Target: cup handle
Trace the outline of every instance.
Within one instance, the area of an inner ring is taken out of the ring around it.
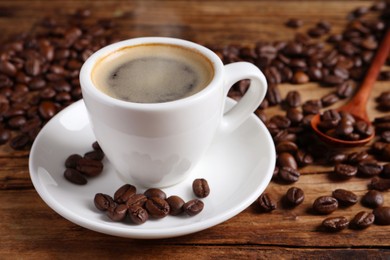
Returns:
[[[224,66],[225,72],[224,91],[224,95],[227,96],[229,89],[237,82],[244,79],[250,79],[250,85],[247,91],[244,95],[232,109],[225,113],[222,119],[220,129],[222,133],[229,133],[233,131],[245,121],[257,108],[266,95],[267,87],[267,82],[265,77],[261,71],[253,64],[246,62],[236,62]]]

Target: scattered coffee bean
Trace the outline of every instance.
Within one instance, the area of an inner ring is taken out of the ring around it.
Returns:
[[[260,195],[261,196],[257,199],[257,203],[259,206],[261,211],[264,212],[270,212],[276,209],[277,205],[276,203],[271,197],[268,193],[264,193]]]
[[[302,189],[295,187],[290,187],[287,192],[285,197],[286,197],[287,202],[291,205],[296,206],[300,204],[304,201],[304,193]]]
[[[390,179],[383,179],[378,177],[374,177],[373,179],[372,177],[370,184],[368,185],[369,189],[371,189],[379,191],[385,191],[390,189]]]
[[[165,192],[160,189],[156,188],[151,188],[147,189],[144,193],[144,195],[148,198],[157,197],[163,200],[165,200],[167,196],[166,196]]]
[[[126,204],[128,207],[135,206],[139,206],[143,207],[146,202],[148,198],[143,194],[133,194],[126,200]]]
[[[180,214],[184,211],[183,206],[185,203],[183,199],[178,196],[174,195],[171,196],[166,199],[167,203],[168,202],[170,209],[170,210],[169,214],[175,216]]]
[[[375,223],[379,225],[390,225],[390,207],[379,207],[375,209],[374,208],[373,213],[375,217]]]
[[[280,153],[277,158],[277,164],[280,168],[287,167],[294,169],[298,169],[298,166],[296,161],[294,157],[291,153],[285,152],[281,153]]]
[[[375,217],[373,213],[364,211],[360,211],[362,212],[357,213],[351,221],[350,224],[352,228],[358,229],[362,229],[366,228],[370,226],[374,223]]]
[[[72,183],[80,185],[84,185],[87,184],[87,179],[78,171],[74,169],[69,168],[64,171],[64,177],[69,181]]]
[[[342,216],[340,217],[330,217],[323,220],[322,225],[327,231],[333,232],[337,232],[342,230],[348,227],[349,223],[348,219]]]
[[[120,221],[124,220],[127,214],[127,210],[128,210],[127,206],[124,204],[118,204],[115,208],[106,211],[107,216],[112,220],[117,222]]]
[[[376,190],[370,190],[362,197],[361,201],[364,206],[371,208],[376,208],[382,206],[384,202],[384,199],[383,194]]]
[[[101,150],[92,150],[94,151],[90,151],[84,154],[84,158],[91,159],[91,160],[95,160],[99,161],[103,160],[104,156],[104,152]]]
[[[131,197],[136,194],[136,187],[130,184],[125,184],[119,188],[114,194],[114,201],[118,203],[124,203],[128,201],[130,197]]]
[[[198,214],[202,211],[204,207],[204,203],[200,200],[198,199],[194,199],[185,203],[182,207],[185,213],[190,216],[194,216]]]
[[[78,154],[74,154],[70,155],[66,160],[65,163],[65,167],[67,168],[71,168],[75,169],[77,165],[79,160],[82,159],[82,156]]]
[[[379,164],[377,163],[379,162],[366,160],[358,163],[358,174],[360,174],[363,176],[374,176],[378,175],[382,172],[383,168],[383,166]]]
[[[169,205],[165,200],[160,198],[161,197],[149,197],[145,204],[145,207],[151,217],[156,218],[162,218],[166,217],[169,213],[170,210]]]
[[[336,198],[340,205],[346,206],[350,206],[356,204],[358,200],[358,198],[356,194],[350,191],[343,189],[337,189],[332,192],[332,196],[335,198]]]
[[[132,206],[128,208],[128,214],[130,219],[133,223],[138,225],[141,224],[145,223],[148,220],[149,216],[148,211],[143,208],[139,206]]]
[[[203,179],[196,179],[194,180],[192,185],[193,191],[196,196],[200,198],[204,198],[208,196],[210,192],[210,189],[208,183],[205,179],[201,178]]]
[[[289,183],[295,182],[299,180],[300,175],[299,171],[291,167],[285,166],[280,168],[279,169],[278,175],[281,180],[282,180]]]
[[[101,193],[97,193],[94,198],[94,203],[97,209],[102,210],[100,211],[112,210],[116,207],[116,203],[114,201],[112,197],[106,194]]]
[[[313,204],[313,208],[317,213],[322,214],[329,214],[336,210],[338,207],[338,200],[330,196],[320,196],[315,200]]]
[[[102,172],[103,168],[103,164],[99,161],[89,159],[85,158],[81,158],[77,163],[76,170],[88,176],[93,177],[98,175]]]
[[[347,164],[340,163],[336,165],[334,169],[334,173],[338,176],[344,178],[350,178],[356,175],[357,173],[357,167]]]

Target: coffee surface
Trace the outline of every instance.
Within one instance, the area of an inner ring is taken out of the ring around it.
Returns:
[[[139,103],[158,103],[167,102],[188,97],[204,89],[209,83],[213,76],[213,69],[210,61],[201,54],[194,50],[167,44],[146,44],[144,45],[126,47],[112,53],[98,61],[93,70],[92,74],[92,78],[95,85],[99,90],[110,96],[121,100]]]

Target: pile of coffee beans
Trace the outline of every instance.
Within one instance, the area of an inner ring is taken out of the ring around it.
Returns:
[[[145,223],[149,218],[154,219],[160,219],[169,215],[176,216],[184,214],[190,216],[194,216],[200,213],[204,207],[204,203],[199,199],[192,199],[186,202],[181,197],[174,195],[167,197],[166,193],[162,190],[157,188],[150,188],[142,193],[137,193],[136,187],[130,184],[124,184],[115,192],[113,198],[109,195],[101,193],[97,193],[94,198],[94,203],[97,209],[106,213],[107,216],[113,221],[125,221],[128,219],[133,224],[137,224],[137,225]],[[204,179],[196,179],[193,183],[193,191],[196,196],[204,198],[209,194],[210,190],[207,181]]]
[[[94,142],[92,145],[93,150],[86,152],[83,156],[76,154],[69,155],[65,161],[65,165],[66,169],[64,172],[64,176],[69,182],[80,185],[84,185],[88,182],[87,178],[91,177],[95,177],[101,174],[103,170],[103,165],[102,161],[104,157],[104,153],[97,142]]]
[[[375,130],[373,126],[365,121],[356,118],[351,114],[347,112],[341,111],[340,112],[334,109],[330,109],[323,112],[320,117],[320,121],[318,125],[320,131],[329,136],[338,139],[352,141],[360,140],[368,137],[373,135]]]
[[[81,93],[79,81],[79,72],[83,63],[92,53],[108,44],[117,41],[112,22],[108,20],[95,21],[91,24],[87,18],[91,15],[89,10],[81,10],[63,20],[56,20],[52,18],[46,18],[40,23],[35,26],[33,32],[14,36],[6,42],[1,44],[0,51],[0,145],[7,144],[12,148],[18,150],[29,149],[36,136],[45,123],[66,106],[81,98]]]

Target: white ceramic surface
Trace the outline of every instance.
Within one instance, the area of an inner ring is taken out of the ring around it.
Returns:
[[[185,201],[194,198],[191,187],[192,181],[196,178],[203,178],[207,179],[211,189],[210,195],[203,200],[205,204],[204,210],[199,214],[193,217],[181,216],[177,217],[171,216],[158,220],[150,220],[141,225],[134,225],[130,223],[119,223],[113,222],[101,212],[96,209],[93,202],[94,195],[99,192],[113,195],[116,189],[125,183],[116,172],[108,160],[104,158],[104,170],[100,176],[89,179],[87,185],[79,186],[68,182],[63,176],[65,159],[71,154],[76,153],[83,154],[91,149],[91,145],[95,140],[83,101],[78,101],[58,114],[46,124],[37,137],[31,150],[29,162],[30,174],[34,187],[41,197],[52,209],[65,218],[83,227],[99,232],[116,236],[145,239],[174,237],[201,231],[225,221],[239,213],[250,205],[266,188],[272,176],[275,162],[275,149],[271,138],[265,126],[255,115],[251,115],[241,126],[229,135],[216,138],[200,162],[185,180],[173,186],[163,189],[169,195],[180,195]],[[227,107],[232,107],[234,101],[227,99]],[[137,191],[143,192],[142,188]]]
[[[127,40],[107,46],[90,56],[83,66],[80,72],[80,83],[86,107],[90,117],[93,132],[110,161],[122,176],[144,186],[166,187],[177,183],[186,177],[197,164],[215,136],[232,131],[248,118],[251,113],[257,108],[265,96],[267,88],[266,79],[260,70],[252,64],[247,62],[238,62],[224,66],[219,57],[212,51],[200,45],[184,40],[165,37],[147,37]],[[134,103],[113,98],[98,90],[93,83],[92,77],[94,65],[105,57],[125,47],[157,43],[179,46],[198,52],[207,58],[213,66],[214,76],[209,85],[199,92],[186,98],[164,103]],[[234,83],[243,79],[250,79],[251,83],[247,92],[241,100],[230,113],[223,115],[224,104],[228,91]]]

